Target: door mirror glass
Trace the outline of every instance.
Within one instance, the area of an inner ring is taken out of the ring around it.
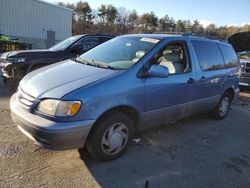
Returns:
[[[85,52],[86,52],[100,44],[99,39],[100,38],[88,38],[84,40],[82,44],[82,51]]]
[[[153,64],[150,68],[147,73],[147,77],[151,77],[164,78],[168,77],[169,73],[169,71],[167,67],[161,65]]]

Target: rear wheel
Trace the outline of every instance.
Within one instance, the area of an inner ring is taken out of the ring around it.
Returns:
[[[89,152],[95,159],[103,161],[111,160],[117,158],[123,154],[127,149],[133,137],[134,133],[134,124],[132,120],[125,114],[120,112],[114,112],[106,115],[96,126],[93,131],[92,130],[90,136],[88,139],[86,145]]]
[[[212,116],[217,119],[224,119],[226,116],[230,108],[231,102],[231,95],[227,92],[225,92],[221,98],[219,102],[215,108],[212,112]]]

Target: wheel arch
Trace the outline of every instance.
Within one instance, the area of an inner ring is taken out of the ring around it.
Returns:
[[[114,112],[121,112],[128,116],[130,118],[131,118],[134,123],[134,127],[136,131],[137,127],[138,123],[139,124],[141,120],[140,119],[139,112],[134,108],[130,106],[126,105],[121,105],[119,106],[113,107],[107,110],[100,115],[95,122],[90,131],[88,137],[91,136],[99,122],[101,122],[106,116],[110,115]]]
[[[227,92],[230,96],[230,100],[232,101],[233,100],[235,95],[234,90],[232,87],[230,87],[226,89],[223,94]]]

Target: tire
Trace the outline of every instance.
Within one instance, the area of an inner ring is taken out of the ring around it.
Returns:
[[[244,92],[245,90],[245,88],[241,86],[239,86],[240,92]]]
[[[231,96],[228,92],[225,92],[222,96],[219,102],[216,107],[212,110],[212,116],[213,118],[221,120],[225,118],[229,111],[231,104],[232,101]]]
[[[86,144],[87,149],[92,156],[97,160],[101,161],[105,161],[112,160],[121,156],[127,149],[133,137],[134,133],[134,124],[132,120],[125,114],[120,112],[113,112],[108,114],[98,122],[90,134]]]

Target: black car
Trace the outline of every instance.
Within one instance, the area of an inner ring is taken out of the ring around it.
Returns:
[[[3,82],[6,84],[7,83],[17,84],[26,74],[32,71],[47,65],[52,64],[64,60],[77,57],[77,55],[81,54],[89,50],[102,43],[114,38],[114,35],[94,34],[88,34],[86,35],[79,35],[73,36],[55,45],[48,49],[44,50],[32,50],[14,51],[3,53],[0,58],[0,67],[2,71]]]

